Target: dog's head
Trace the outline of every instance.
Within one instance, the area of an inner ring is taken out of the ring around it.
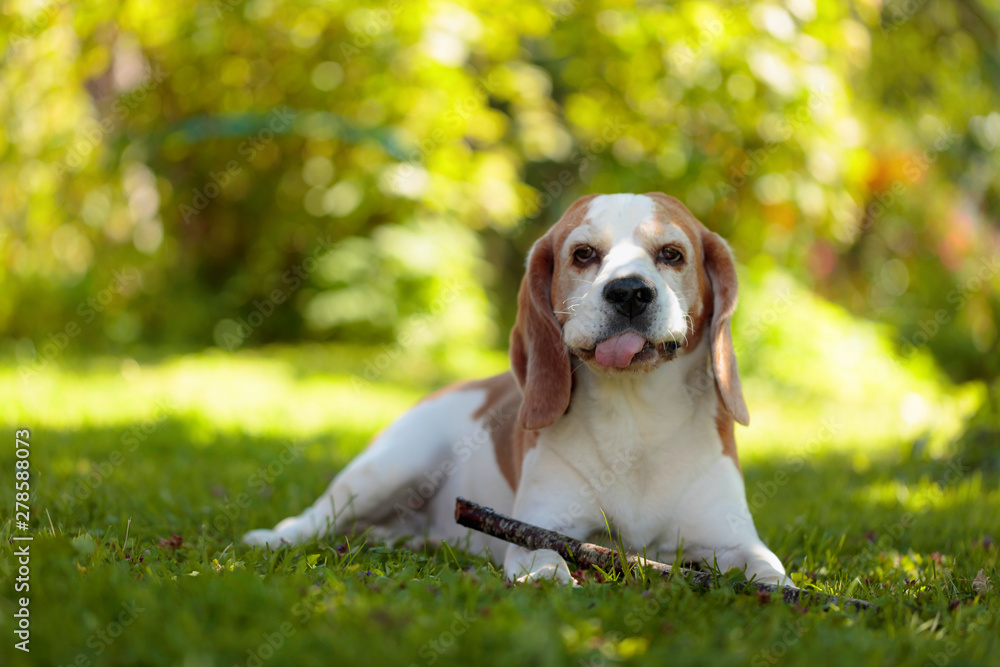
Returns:
[[[519,294],[517,319],[511,334],[511,367],[524,395],[520,415],[521,426],[527,429],[543,428],[555,422],[569,407],[572,386],[571,354],[587,365],[593,372],[611,375],[638,375],[648,373],[678,357],[692,352],[707,335],[716,385],[726,409],[738,423],[748,424],[749,418],[740,385],[730,331],[730,321],[737,301],[737,280],[731,252],[722,238],[706,229],[679,200],[660,193],[641,195],[591,195],[577,200],[531,250]]]

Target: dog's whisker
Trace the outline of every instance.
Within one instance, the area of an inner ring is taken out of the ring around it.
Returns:
[[[682,346],[686,346],[688,342],[688,336],[689,330],[692,334],[694,332],[693,319],[689,313],[685,313],[685,317],[686,323],[685,329],[682,333]]]

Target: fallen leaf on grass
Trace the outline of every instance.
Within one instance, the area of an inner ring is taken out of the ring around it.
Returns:
[[[180,535],[174,534],[169,538],[160,538],[158,543],[160,547],[169,550],[178,550],[183,544],[183,537]]]
[[[973,580],[972,585],[977,594],[982,594],[990,591],[993,589],[993,585],[989,578],[984,574],[984,569],[980,569],[975,579]]]

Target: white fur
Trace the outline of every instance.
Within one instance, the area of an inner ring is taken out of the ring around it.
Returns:
[[[506,546],[502,541],[463,529],[454,522],[454,500],[457,495],[483,499],[481,503],[494,505],[500,511],[509,511],[513,504],[513,493],[499,470],[489,434],[491,416],[475,421],[471,416],[485,401],[485,390],[450,392],[420,404],[392,424],[336,477],[322,496],[300,515],[284,519],[272,530],[262,529],[249,532],[243,537],[247,544],[277,546],[304,542],[313,537],[372,527],[377,536],[387,541],[405,537],[427,538],[433,541],[447,540],[455,544],[468,540],[469,551],[502,553]]]
[[[581,539],[605,532],[604,515],[610,520],[616,538],[619,530],[627,548],[638,553],[644,546],[651,558],[671,563],[681,546],[686,561],[717,563],[723,569],[747,567],[747,576],[772,584],[786,579],[780,560],[763,545],[749,516],[743,481],[732,460],[724,455],[713,417],[717,399],[714,391],[694,392],[686,379],[705,371],[698,366],[708,363],[706,341],[693,352],[642,376],[603,376],[585,367],[579,370],[570,413],[541,433],[534,460],[525,460],[525,471],[515,503],[514,517]],[[545,576],[559,565],[553,553],[540,561],[524,549],[510,548],[504,565],[509,577],[520,571]]]
[[[570,233],[558,252],[564,261],[569,262],[575,248],[582,244],[593,246],[602,256],[602,262],[574,281],[575,288],[562,304],[556,304],[570,318],[564,323],[563,337],[569,347],[591,349],[602,336],[612,307],[603,299],[603,290],[609,281],[626,276],[639,275],[649,279],[657,289],[652,328],[657,333],[652,343],[683,340],[689,326],[685,314],[689,312],[693,295],[691,285],[685,285],[678,271],[655,264],[653,250],[669,243],[680,245],[689,254],[692,250],[689,240],[680,230],[672,227],[656,233],[639,233],[652,227],[655,203],[644,195],[603,195],[592,200],[585,222]]]
[[[724,450],[714,419],[718,401],[714,388],[696,380],[711,374],[707,338],[697,348],[644,374],[610,374],[595,366],[579,366],[569,413],[539,432],[537,444],[524,458],[521,479],[515,495],[501,474],[488,431],[490,418],[472,419],[487,397],[482,389],[456,391],[425,401],[403,416],[342,471],[316,503],[300,515],[280,522],[273,530],[253,530],[243,538],[248,543],[276,546],[355,527],[376,526],[380,537],[391,539],[406,535],[459,543],[474,552],[489,552],[510,579],[527,580],[546,576],[572,583],[568,565],[553,551],[532,552],[458,527],[453,518],[455,497],[460,495],[521,520],[582,539],[604,532],[604,514],[634,552],[646,547],[650,556],[671,563],[680,547],[686,560],[717,562],[720,568],[739,567],[760,581],[789,584],[780,560],[761,542],[749,514],[742,477]],[[694,298],[689,276],[655,264],[649,247],[673,242],[691,253],[691,243],[679,229],[650,235],[648,225],[654,213],[653,200],[639,195],[608,195],[592,200],[586,222],[569,235],[556,261],[567,261],[577,243],[588,243],[602,252],[604,261],[573,291],[563,328],[566,345],[592,347],[608,313],[600,291],[609,279],[638,273],[653,281],[658,291],[653,328],[659,341],[683,339]],[[427,496],[421,508],[413,501]]]

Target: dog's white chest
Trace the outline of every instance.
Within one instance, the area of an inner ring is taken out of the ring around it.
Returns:
[[[579,502],[591,512],[606,514],[616,535],[619,530],[627,543],[637,547],[663,543],[675,539],[684,500],[693,484],[702,478],[723,455],[722,444],[713,421],[707,417],[712,411],[695,410],[689,398],[669,394],[651,410],[644,397],[622,392],[616,397],[605,400],[581,400],[560,422],[544,432],[539,440],[539,447],[549,447],[580,474]],[[698,400],[715,400],[713,395]]]

